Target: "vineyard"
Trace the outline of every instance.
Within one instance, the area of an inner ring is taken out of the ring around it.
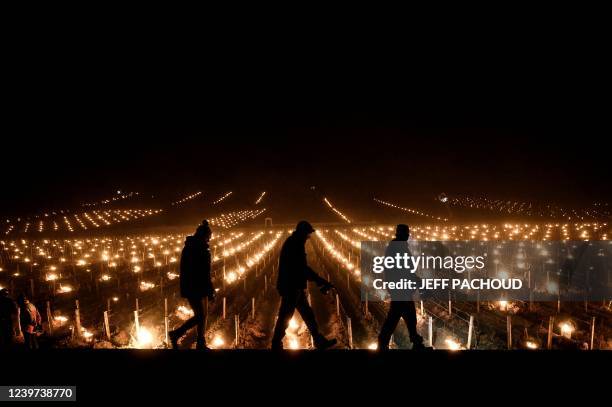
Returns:
[[[183,233],[134,235],[67,239],[7,239],[0,243],[0,286],[28,294],[43,316],[44,333],[40,338],[41,346],[75,348],[168,348],[168,332],[193,314],[178,290],[178,265],[187,230]],[[417,302],[418,329],[428,345],[436,349],[612,349],[612,303],[608,300],[599,302],[457,301],[450,297],[448,301],[428,300]],[[292,227],[220,226],[254,214],[237,212],[219,217],[211,239],[212,273],[217,298],[209,303],[206,336],[208,345],[215,349],[265,349],[269,347],[280,299],[275,289],[279,250]],[[316,272],[333,283],[336,289],[324,296],[314,285],[308,288],[308,298],[325,336],[337,338],[340,349],[376,349],[376,339],[389,304],[361,298],[360,241],[387,241],[393,238],[394,225],[361,225],[353,223],[344,226],[320,224],[306,246],[309,263]],[[422,240],[513,240],[608,239],[609,228],[601,223],[551,224],[445,224],[416,224],[412,226],[412,238]],[[297,312],[289,325],[284,346],[289,349],[311,349],[314,342]],[[411,348],[406,329],[400,324],[391,341],[391,348]],[[184,349],[195,345],[193,333],[180,344]]]

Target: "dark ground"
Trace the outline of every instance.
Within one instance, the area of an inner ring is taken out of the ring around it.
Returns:
[[[2,385],[77,385],[77,400],[88,404],[104,402],[109,405],[127,401],[166,401],[173,405],[182,405],[181,400],[204,405],[209,403],[208,397],[221,400],[224,405],[249,404],[253,405],[280,404],[287,405],[308,403],[326,405],[333,399],[343,403],[358,401],[360,405],[371,399],[376,404],[387,404],[392,400],[401,401],[404,406],[414,404],[417,397],[430,405],[437,405],[446,400],[457,403],[494,405],[497,401],[514,399],[527,405],[540,398],[548,402],[574,393],[579,398],[591,394],[606,405],[604,393],[607,374],[604,370],[612,361],[612,352],[574,352],[470,351],[458,352],[434,351],[428,352],[394,351],[381,355],[368,351],[289,351],[275,355],[267,351],[243,350],[214,351],[206,353],[194,351],[116,350],[54,350],[34,353],[12,352],[2,356]]]

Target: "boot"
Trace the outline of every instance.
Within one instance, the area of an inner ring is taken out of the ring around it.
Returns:
[[[320,350],[324,350],[333,346],[336,345],[337,341],[336,339],[327,339],[323,337],[315,342],[315,345],[316,349]]]
[[[412,345],[413,343],[412,350],[431,350],[434,348],[424,346],[422,337],[419,336],[412,339],[411,338]]]
[[[196,350],[211,350],[206,345],[204,338],[198,338],[196,341]]]
[[[377,345],[377,349],[375,349],[379,352],[384,352],[389,350],[389,346],[388,342],[385,344],[384,344],[379,340]]]

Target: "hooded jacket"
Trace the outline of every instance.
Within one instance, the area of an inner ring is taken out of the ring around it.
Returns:
[[[185,298],[203,298],[211,295],[214,291],[211,279],[211,258],[209,246],[207,243],[193,236],[188,236],[181,254],[180,269],[180,288],[181,296]]]
[[[281,296],[289,295],[297,291],[306,289],[307,281],[314,281],[320,286],[328,283],[327,281],[319,276],[309,267],[307,263],[305,247],[306,239],[295,232],[287,238],[282,247],[279,262],[279,268],[277,282],[277,290]]]

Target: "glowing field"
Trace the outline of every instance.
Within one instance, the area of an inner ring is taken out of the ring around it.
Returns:
[[[160,234],[152,233],[107,237],[48,239],[17,238],[1,240],[0,286],[31,295],[43,316],[45,333],[40,339],[45,347],[166,348],[168,331],[190,316],[191,310],[178,293],[178,262],[187,230],[182,233]],[[456,302],[451,299],[447,302],[430,300],[418,303],[418,327],[422,336],[437,349],[544,349],[549,348],[612,349],[612,310],[610,301],[575,303],[547,303],[508,301]],[[279,300],[274,287],[279,248],[292,228],[288,227],[215,228],[211,242],[213,280],[217,293],[216,301],[209,303],[207,341],[212,348],[268,348]],[[340,348],[375,348],[376,336],[389,304],[360,300],[360,241],[391,240],[394,225],[352,224],[342,226],[319,224],[307,247],[309,262],[315,271],[332,281],[337,289],[332,295],[324,296],[314,287],[309,288],[309,297],[323,332],[338,339]],[[611,233],[607,223],[507,223],[445,224],[413,224],[412,238],[422,240],[608,240]],[[287,332],[285,347],[292,349],[310,348],[312,343],[306,328],[297,313]],[[392,341],[391,347],[411,347],[405,329],[401,324]],[[181,346],[192,347],[193,337],[187,337]]]

